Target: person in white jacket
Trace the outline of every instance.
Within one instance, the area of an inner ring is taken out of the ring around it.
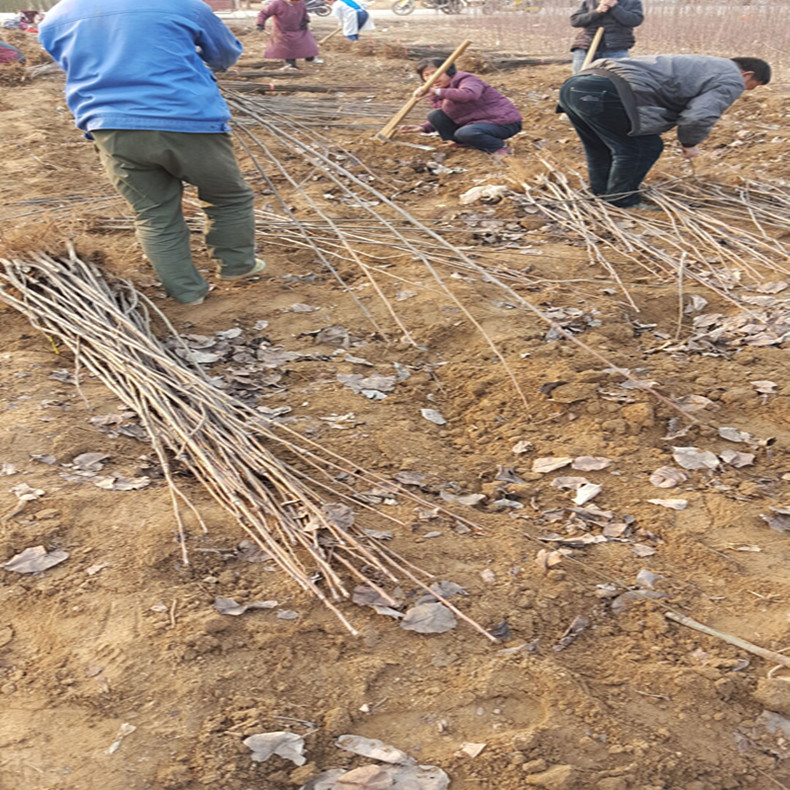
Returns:
[[[332,7],[332,12],[342,27],[343,36],[352,41],[359,41],[359,32],[375,30],[375,26],[372,18],[362,2],[355,0],[326,0]]]

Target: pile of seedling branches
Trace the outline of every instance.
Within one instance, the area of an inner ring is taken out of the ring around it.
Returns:
[[[140,418],[168,483],[177,519],[184,562],[188,562],[186,512],[206,531],[199,513],[181,482],[184,473],[198,481],[270,558],[305,590],[319,598],[353,634],[358,633],[335,603],[351,597],[355,584],[375,590],[383,599],[397,605],[384,588],[407,581],[427,591],[429,575],[367,535],[363,524],[380,525],[383,519],[407,531],[408,524],[360,500],[354,485],[387,487],[388,491],[415,506],[435,509],[435,505],[392,482],[373,474],[283,426],[275,424],[239,400],[216,388],[198,365],[178,353],[178,335],[157,307],[126,280],[107,281],[96,268],[72,253],[59,259],[38,252],[25,260],[0,260],[0,299],[22,313],[30,323],[73,354],[78,375],[84,370],[96,377]],[[432,595],[486,636],[486,631],[434,591]],[[476,531],[480,527],[454,514],[444,514]],[[167,344],[152,331],[155,324],[170,338]]]
[[[685,282],[693,282],[711,290],[724,299],[742,307],[730,292],[733,281],[759,283],[773,277],[786,278],[790,271],[790,248],[782,238],[790,220],[790,198],[779,188],[751,181],[728,185],[696,177],[673,179],[645,190],[651,211],[619,209],[593,196],[586,187],[581,175],[568,170],[564,172],[544,161],[546,172],[530,184],[524,183],[521,203],[585,242],[591,262],[601,266],[620,287],[633,308],[637,308],[618,270],[618,263],[627,262],[635,264],[657,282],[678,282],[681,293]]]

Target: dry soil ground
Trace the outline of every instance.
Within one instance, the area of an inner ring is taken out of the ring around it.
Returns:
[[[487,75],[522,107],[526,121],[511,161],[496,163],[475,152],[449,151],[438,174],[425,166],[434,153],[373,144],[368,130],[328,128],[326,138],[351,150],[415,214],[459,223],[462,212],[479,212],[466,245],[485,246],[533,278],[523,292],[546,309],[578,310],[575,326],[587,344],[653,381],[667,397],[704,396],[712,402],[683,439],[667,440],[670,410],[641,392],[623,390],[600,362],[566,341],[546,342],[546,327],[531,315],[509,309],[479,280],[465,284],[480,295],[482,324],[503,352],[530,401],[526,410],[487,344],[448,301],[431,290],[424,270],[401,260],[404,320],[422,348],[376,338],[349,295],[305,251],[272,244],[262,250],[270,266],[262,282],[231,288],[221,285],[200,308],[185,308],[162,298],[129,230],[100,227],[96,217],[124,215],[117,201],[99,212],[94,197],[110,194],[91,148],[72,127],[59,76],[19,83],[8,73],[0,104],[3,120],[3,257],[19,257],[42,246],[56,254],[70,237],[81,254],[134,281],[160,304],[180,331],[204,335],[239,327],[248,339],[262,336],[255,323],[268,320],[265,337],[286,349],[325,356],[286,364],[261,404],[290,407],[291,426],[385,476],[422,472],[426,497],[439,504],[438,491],[486,495],[476,507],[455,506],[486,529],[461,535],[449,519],[413,520],[413,530],[396,532],[391,545],[406,559],[469,592],[458,606],[487,629],[508,622],[504,641],[494,645],[463,623],[439,636],[405,632],[395,620],[346,603],[363,636],[352,638],[331,614],[268,563],[249,563],[235,548],[244,535],[196,484],[185,483],[211,528],[207,536],[189,532],[190,566],[182,565],[167,487],[159,477],[143,490],[110,491],[62,477],[74,456],[91,451],[110,455],[104,473],[129,477],[151,472],[145,443],[98,428],[90,419],[118,412],[119,405],[98,383],[85,380],[81,395],[61,372],[73,363],[11,308],[3,308],[0,330],[0,462],[16,468],[0,485],[0,507],[6,516],[17,508],[11,488],[23,482],[46,493],[3,522],[0,560],[35,545],[68,550],[68,560],[38,576],[0,571],[1,787],[82,790],[295,789],[322,770],[365,762],[334,745],[345,732],[380,739],[448,772],[455,790],[515,790],[535,786],[586,790],[714,790],[789,786],[790,721],[764,710],[790,714],[786,682],[760,658],[664,619],[664,602],[710,625],[777,651],[790,644],[787,534],[760,518],[789,503],[790,381],[786,344],[709,354],[645,353],[659,344],[643,325],[675,335],[677,283],[656,281],[632,266],[622,270],[641,312],[629,308],[575,240],[518,211],[514,203],[461,208],[457,197],[474,185],[496,182],[517,186],[543,169],[535,153],[548,150],[560,166],[581,168],[580,146],[552,107],[566,67],[544,66]],[[777,87],[745,95],[716,128],[697,169],[730,183],[740,176],[787,184],[786,95]],[[571,496],[550,481],[561,474],[581,474],[604,488],[595,501],[630,540],[589,544],[547,571],[534,562],[540,547],[531,537],[564,530]],[[413,66],[380,38],[354,49],[334,38],[311,83],[369,83],[377,100],[401,102],[408,94]],[[650,485],[652,471],[671,464],[673,443],[719,452],[738,447],[717,436],[718,426],[732,426],[775,443],[756,447],[753,465],[696,472],[671,492]],[[255,764],[241,741],[249,734],[286,729],[305,736],[308,764],[299,768],[279,757]],[[336,373],[391,373],[396,362],[412,373],[385,401],[368,400],[337,383]],[[307,335],[333,323],[366,340],[352,351],[375,367],[346,362]],[[535,457],[590,455],[612,459],[602,471],[534,473]],[[276,602],[299,617],[285,620],[265,609],[223,617],[211,607],[216,596]],[[644,589],[646,568],[663,599],[611,599],[606,587]],[[515,249],[478,226],[482,216],[520,230]],[[291,165],[318,198],[328,189],[296,158]],[[563,651],[554,647],[579,615],[590,623]],[[679,159],[667,155],[652,179],[684,173]],[[689,501],[682,512],[646,502],[668,496]],[[439,409],[448,424],[437,426],[420,417],[420,408]],[[113,754],[107,753],[123,723],[136,727]],[[263,51],[259,37],[244,36],[251,60]],[[522,483],[497,480],[498,467],[511,467]],[[760,395],[751,381],[775,381],[774,394]],[[391,36],[429,40],[413,25]],[[266,204],[265,184],[249,169],[250,181]],[[469,742],[486,745],[475,758],[459,750]],[[434,26],[429,39],[452,41],[451,33]],[[492,504],[506,494],[521,510]],[[321,309],[294,313],[297,302]],[[347,280],[363,285],[350,266]],[[34,41],[23,44],[36,61]]]

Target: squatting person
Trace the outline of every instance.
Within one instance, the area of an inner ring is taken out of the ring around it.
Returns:
[[[572,73],[576,74],[581,69],[598,28],[603,27],[603,35],[593,58],[604,58],[617,59],[629,57],[629,51],[635,44],[634,28],[642,24],[644,17],[641,0],[583,0],[581,7],[570,16],[571,27],[582,28],[571,43],[572,59]]]
[[[427,92],[421,86],[414,95],[426,95],[434,109],[429,114],[426,122],[420,125],[405,125],[400,127],[401,132],[437,132],[441,138],[452,145],[475,148],[497,156],[509,155],[510,151],[504,141],[519,133],[522,127],[522,116],[513,103],[495,88],[469,72],[457,71],[454,63],[435,82]],[[444,62],[442,58],[422,60],[417,66],[417,71],[423,81],[427,81]]]
[[[675,127],[683,156],[690,159],[698,155],[700,143],[704,141],[721,115],[744,92],[769,83],[771,76],[770,65],[759,58],[739,57],[730,59],[698,55],[658,55],[616,60],[606,59],[595,61],[585,70],[565,81],[560,90],[559,108],[566,113],[582,142],[585,152],[591,191],[616,206],[645,208],[640,199],[640,185],[664,149],[661,134]]]
[[[184,182],[195,185],[208,218],[206,240],[210,255],[219,261],[221,279],[240,280],[260,272],[266,264],[255,258],[253,191],[244,181],[236,161],[229,133],[230,113],[212,74],[234,65],[243,50],[241,44],[202,0],[169,0],[165,3],[130,0],[62,0],[53,7],[40,27],[39,41],[66,73],[66,100],[79,128],[93,141],[111,182],[133,208],[137,233],[143,249],[169,295],[183,304],[201,304],[210,287],[193,264],[190,248],[190,234],[181,209]]]

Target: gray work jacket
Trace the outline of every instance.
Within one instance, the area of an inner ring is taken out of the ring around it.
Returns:
[[[622,59],[601,59],[592,62],[581,74],[594,74],[612,79],[631,122],[630,135],[635,136],[664,133],[677,125],[677,139],[685,147],[693,147],[704,140],[723,113],[746,90],[738,64],[729,59],[699,55],[656,55]]]

